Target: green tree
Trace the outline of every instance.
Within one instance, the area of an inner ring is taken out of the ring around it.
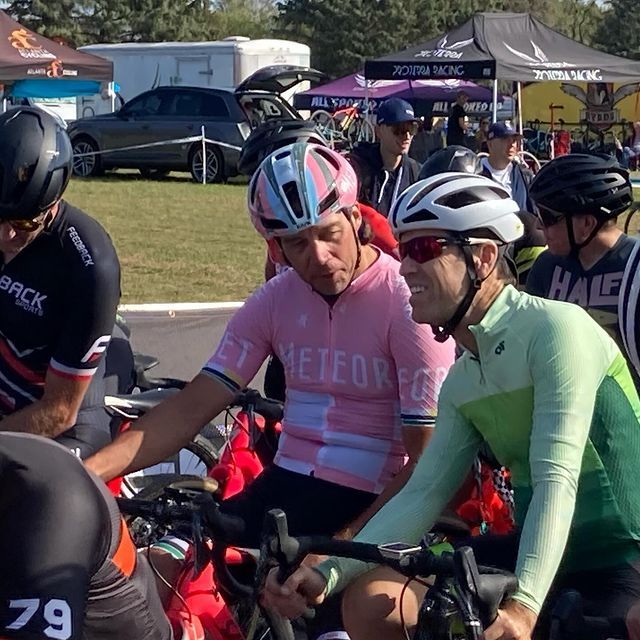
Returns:
[[[586,45],[591,46],[595,43],[597,31],[603,18],[603,12],[601,8],[595,0],[560,0],[557,11],[556,21],[554,26],[560,31],[571,38]]]
[[[277,14],[275,4],[269,0],[219,0],[211,5],[206,12],[206,24],[205,29],[208,39],[214,40],[233,35],[240,35],[252,38],[271,37],[275,26],[275,21]]]
[[[86,5],[75,0],[57,0],[53,3],[49,0],[12,0],[5,10],[9,15],[29,29],[47,37],[58,37],[72,44],[82,44],[84,40],[82,30],[82,18]]]
[[[596,34],[595,40],[601,48],[610,53],[640,60],[640,5],[637,0],[610,0],[606,6],[604,15]]]

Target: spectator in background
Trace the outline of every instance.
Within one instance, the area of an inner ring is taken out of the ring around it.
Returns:
[[[380,104],[377,111],[376,137],[380,142],[372,143],[360,143],[353,149],[348,158],[355,170],[359,183],[358,201],[372,207],[385,216],[387,216],[397,196],[417,180],[420,165],[408,155],[411,143],[419,128],[419,122],[415,115],[413,108],[408,102],[399,98],[390,98]]]
[[[490,120],[487,118],[482,118],[480,122],[479,128],[475,135],[476,143],[476,152],[488,153],[488,140],[487,136],[490,123]]]
[[[468,125],[466,118],[466,112],[464,107],[468,101],[468,95],[463,91],[459,91],[456,97],[456,101],[452,107],[449,116],[447,126],[447,145],[457,145],[468,146],[464,143]]]
[[[534,207],[529,198],[529,186],[534,174],[522,163],[518,162],[517,147],[521,135],[501,121],[493,124],[488,128],[487,139],[489,157],[482,158],[482,175],[491,178],[505,187],[523,211],[535,212]]]
[[[640,121],[637,121],[632,125],[633,129],[631,135],[625,140],[623,150],[623,163],[632,170],[636,170],[640,165]]]

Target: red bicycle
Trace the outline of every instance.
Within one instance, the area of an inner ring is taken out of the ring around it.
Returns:
[[[210,539],[204,537],[202,523],[179,523],[156,517],[163,509],[170,514],[170,507],[192,500],[200,494],[222,501],[240,492],[261,473],[265,466],[271,463],[276,450],[283,410],[281,403],[264,398],[255,390],[247,389],[239,394],[226,412],[227,422],[213,433],[209,426],[207,432],[210,448],[219,448],[214,465],[207,457],[207,475],[202,478],[173,473],[150,476],[148,484],[137,494],[134,502],[121,501],[122,510],[131,512],[135,504],[147,515],[129,521],[132,537],[139,548],[149,547],[166,534],[177,534],[191,542],[185,561],[165,611],[174,628],[175,636],[184,640],[243,640],[259,628],[263,638],[270,624],[263,614],[256,615],[252,587],[257,551],[225,546],[223,533]],[[168,394],[165,390],[120,397],[121,401],[129,403],[129,411],[139,415],[161,401]],[[139,502],[154,506],[140,507]]]
[[[333,148],[350,148],[359,142],[373,142],[375,138],[375,130],[368,117],[369,111],[367,102],[363,107],[360,102],[355,102],[352,106],[336,109],[331,112],[324,110],[318,110],[313,113],[310,118],[329,142]],[[336,104],[334,99],[332,105]]]

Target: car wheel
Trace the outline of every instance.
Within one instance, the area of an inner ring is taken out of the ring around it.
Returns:
[[[144,179],[155,180],[161,179],[165,177],[169,174],[170,170],[166,169],[157,169],[143,168],[139,168],[139,172]]]
[[[206,183],[218,183],[223,181],[224,177],[224,163],[222,155],[219,149],[213,145],[206,145]],[[201,145],[196,145],[191,153],[189,164],[192,177],[195,182],[202,183],[203,171],[203,154]]]
[[[97,143],[89,137],[80,137],[72,140],[73,160],[73,175],[84,178],[102,175],[104,172],[102,165],[101,159],[99,155],[85,155],[81,157],[84,154],[91,154],[96,153],[99,149]]]

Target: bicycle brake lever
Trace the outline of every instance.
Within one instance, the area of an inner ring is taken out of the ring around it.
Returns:
[[[194,550],[194,569],[193,567],[194,580],[200,576],[210,561],[210,553],[209,548],[203,537],[202,518],[199,512],[194,511],[192,521],[193,544]]]

